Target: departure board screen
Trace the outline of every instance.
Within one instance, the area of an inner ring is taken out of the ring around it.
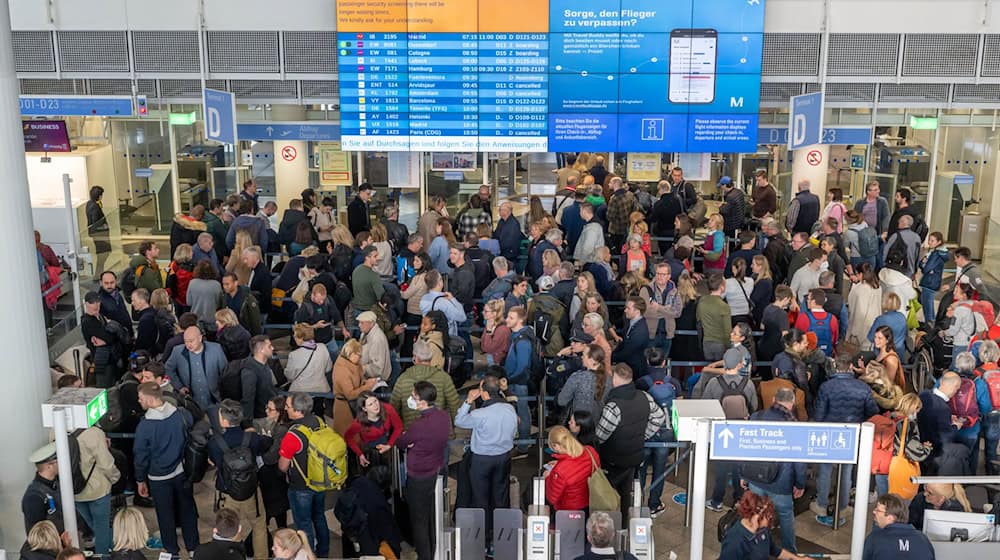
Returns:
[[[342,145],[344,150],[413,151],[520,151],[754,152],[756,147],[765,0],[337,0]]]

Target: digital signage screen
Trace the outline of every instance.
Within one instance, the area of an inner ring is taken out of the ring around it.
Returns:
[[[756,148],[765,0],[449,0],[421,1],[341,0],[338,4],[338,46],[343,148],[352,150],[537,151],[754,152]]]
[[[25,152],[71,152],[69,135],[65,121],[58,120],[31,120],[22,122],[22,129],[24,140]]]

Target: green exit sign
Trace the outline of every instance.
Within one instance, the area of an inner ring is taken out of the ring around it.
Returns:
[[[195,111],[188,113],[170,113],[168,119],[169,125],[191,125],[195,123],[197,119],[197,115]]]
[[[88,427],[93,425],[103,416],[108,412],[108,404],[107,391],[103,390],[89,401],[86,406],[86,415]]]
[[[924,117],[910,116],[909,123],[910,121],[910,128],[917,130],[934,130],[938,128],[938,119],[935,117]]]

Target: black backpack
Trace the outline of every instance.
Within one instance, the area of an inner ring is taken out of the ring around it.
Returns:
[[[894,264],[899,266],[901,270],[906,270],[910,267],[908,251],[901,235],[896,234],[895,239],[886,253],[886,264]]]
[[[221,435],[215,435],[217,443],[223,451],[222,465],[220,465],[222,480],[226,488],[226,493],[234,499],[240,501],[247,500],[255,495],[258,485],[258,478],[256,458],[250,449],[251,433],[244,432],[240,446],[230,447]]]
[[[99,427],[106,432],[119,432],[124,426],[126,418],[126,408],[122,402],[121,387],[125,384],[130,383],[138,385],[138,381],[130,374],[126,374],[125,378],[114,386],[107,390],[107,399],[108,405],[107,412],[98,421]]]
[[[135,268],[128,267],[119,274],[118,279],[118,286],[123,296],[127,300],[129,300],[132,293],[136,288],[137,281]]]
[[[71,465],[73,489],[73,494],[78,494],[84,490],[92,475],[96,467],[96,460],[90,466],[86,475],[83,474],[81,463],[81,451],[77,437],[84,431],[80,429],[71,433],[68,439]]]
[[[921,240],[921,241],[925,241],[929,232],[929,226],[921,217],[915,216],[913,226],[912,224],[911,230],[918,234]]]
[[[239,401],[242,399],[242,370],[246,359],[254,359],[250,357],[242,359],[230,361],[219,378],[219,391],[221,400],[228,399]]]
[[[342,528],[350,535],[358,535],[366,530],[368,523],[368,516],[366,511],[358,504],[359,498],[357,492],[352,485],[341,491],[334,508],[334,514],[336,518],[340,523]]]

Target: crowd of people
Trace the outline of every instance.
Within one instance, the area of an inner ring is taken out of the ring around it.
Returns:
[[[289,204],[276,231],[269,226],[277,206],[260,203],[252,179],[237,194],[175,217],[165,267],[156,241],[144,242],[123,272],[103,271],[97,290],[85,294],[81,330],[93,364],[84,379],[67,376],[58,384],[108,387],[111,407],[98,425],[73,435],[80,451],[76,508],[93,534],[96,554],[125,556],[145,546],[134,507],[153,507],[165,552],[178,554],[177,526],[187,552],[245,547],[246,556],[267,557],[270,520],[277,524],[270,550],[281,559],[331,555],[325,496],[340,489],[336,510],[346,554],[398,555],[405,540],[421,559],[432,558],[436,539],[429,510],[437,476],[448,472],[451,442],[469,433],[457,471],[456,506],[484,508],[490,545],[493,509],[510,507],[511,465],[538,443],[547,444],[546,501],[551,509],[589,512],[587,558],[607,557],[607,520],[590,510],[592,476],[603,472],[626,520],[637,475],[654,519],[667,509],[661,498],[670,449],[645,443],[674,441],[669,418],[675,398],[718,399],[729,419],[877,424],[873,456],[877,533],[885,540],[925,507],[942,507],[895,471],[966,475],[977,472],[983,441],[986,473],[995,473],[1000,427],[1000,331],[991,296],[967,248],[947,251],[941,233],[929,231],[906,188],[896,190],[894,212],[874,181],[849,211],[838,188],[829,190],[825,206],[803,180],[789,206],[779,213],[776,190],[759,171],[749,195],[727,176],[718,181],[719,212],[710,214],[704,197],[677,167],[653,188],[628,183],[605,168],[602,157],[567,154],[551,207],[532,196],[525,222],[485,184],[452,218],[444,198],[434,196],[411,234],[393,203],[373,217],[371,185],[362,184],[339,224],[332,200],[307,189]],[[796,553],[794,502],[806,493],[807,470],[815,470],[816,494],[810,504],[818,524],[834,525],[833,504],[850,504],[852,466],[835,482],[831,466],[775,463],[713,463],[714,483],[707,509],[722,512],[729,495],[741,518],[722,542],[723,559]],[[32,457],[38,471],[22,502],[27,531],[49,522],[63,532],[54,453],[47,447]],[[199,544],[193,485],[214,471],[215,526],[212,543]],[[927,383],[915,382],[906,365],[921,347],[945,362]],[[404,486],[394,493],[390,474],[396,466],[406,472]],[[780,548],[767,533],[775,519],[780,523]],[[547,395],[547,418],[540,418],[536,398]],[[958,272],[946,279],[944,268],[953,257]],[[705,363],[703,367],[671,367],[671,361]],[[871,558],[888,558],[876,543]]]

